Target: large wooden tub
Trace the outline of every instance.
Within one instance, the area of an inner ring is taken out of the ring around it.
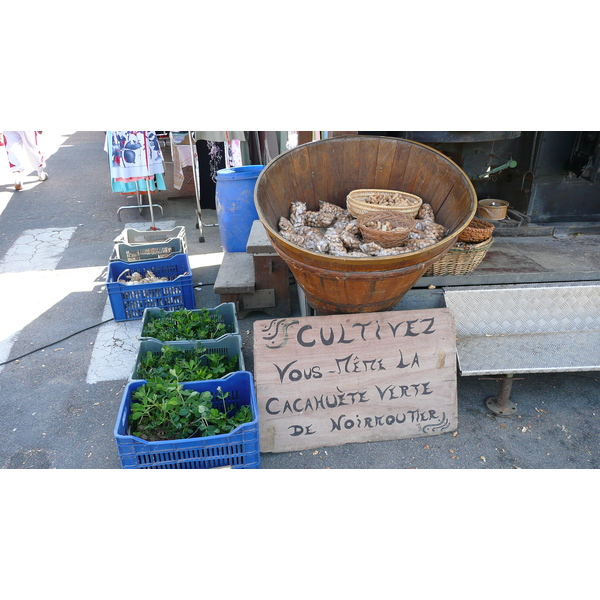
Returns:
[[[254,194],[258,215],[276,252],[285,260],[305,294],[309,304],[321,314],[373,312],[391,310],[431,264],[443,256],[454,244],[458,235],[474,216],[477,206],[476,193],[467,175],[452,161],[441,153],[420,143],[396,138],[369,136],[343,136],[301,145],[279,156],[267,165],[258,178]],[[337,257],[306,250],[287,241],[280,236],[278,222],[281,216],[289,217],[291,201],[305,201],[309,210],[319,210],[319,200],[330,202],[346,208],[346,197],[350,191],[361,188],[402,190],[417,195],[433,207],[437,221],[449,230],[448,236],[437,243],[424,249],[396,256],[369,258]]]

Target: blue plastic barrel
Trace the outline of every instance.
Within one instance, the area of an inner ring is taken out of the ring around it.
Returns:
[[[253,222],[259,218],[254,203],[254,190],[258,176],[264,168],[264,165],[248,165],[217,170],[217,177],[215,197],[216,209],[222,246],[225,252],[246,252],[246,246]]]

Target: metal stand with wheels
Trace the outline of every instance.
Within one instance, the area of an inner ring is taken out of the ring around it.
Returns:
[[[120,211],[126,209],[130,209],[137,208],[141,216],[142,211],[146,206],[143,202],[141,193],[138,186],[138,182],[135,180],[137,205],[131,206],[122,206],[118,208],[117,212],[117,216],[120,221]],[[148,180],[147,184],[148,202],[148,207],[150,211],[151,220],[152,224],[149,230],[157,230],[155,223],[153,208],[156,207],[161,210],[161,215],[164,215],[162,205],[154,204],[152,202],[150,187]]]

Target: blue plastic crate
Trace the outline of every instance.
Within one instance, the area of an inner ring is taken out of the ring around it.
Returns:
[[[223,323],[230,329],[230,332],[215,339],[218,341],[230,335],[239,335],[239,327],[236,312],[235,303],[230,302],[228,303],[222,303],[213,308],[205,308],[208,312],[209,316],[218,322]],[[156,308],[149,308],[143,315],[142,327],[141,332],[143,333],[146,325],[151,318],[160,318],[166,311]],[[140,335],[140,340],[170,341],[172,340],[157,340],[156,338]],[[198,313],[203,309],[193,309]]]
[[[219,386],[229,394],[226,402],[237,407],[249,405],[253,416],[253,420],[238,427],[233,431],[227,434],[188,439],[150,442],[128,434],[128,422],[132,394],[139,387],[144,384],[144,380],[133,381],[127,384],[122,398],[114,433],[122,468],[127,469],[205,469],[221,467],[229,467],[238,469],[260,468],[260,457],[258,411],[253,376],[249,371],[239,371],[222,379],[183,383],[184,389],[192,389],[199,392],[210,391],[215,397]]]
[[[133,264],[122,261],[114,261],[109,263],[106,285],[115,321],[121,321],[141,319],[146,308],[157,307],[167,311],[171,311],[184,308],[189,309],[195,309],[195,300],[192,276],[188,255],[181,253],[170,258],[151,261],[143,261]],[[149,269],[158,277],[168,277],[169,281],[153,283],[132,284],[121,283],[117,280],[125,281],[123,273],[128,270],[128,274],[138,271],[143,277]]]
[[[142,358],[149,352],[156,354],[161,354],[163,346],[169,346],[184,351],[199,348],[203,348],[209,353],[215,353],[224,356],[230,361],[236,355],[238,358],[238,366],[237,371],[245,371],[245,365],[242,350],[241,337],[238,335],[227,335],[215,340],[178,341],[162,342],[151,339],[141,341],[138,352],[135,365],[130,380],[140,379],[137,374]],[[202,364],[207,364],[208,360],[204,358]]]

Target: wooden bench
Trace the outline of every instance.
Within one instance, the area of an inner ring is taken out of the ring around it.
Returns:
[[[484,375],[501,381],[499,396],[486,399],[486,407],[497,416],[509,416],[516,412],[516,405],[509,399],[514,375],[528,373],[586,371],[600,370],[600,282],[565,282],[556,283],[458,287],[444,289],[445,305],[453,311],[456,321],[458,366],[461,376]]]
[[[219,295],[221,302],[235,302],[239,319],[254,311],[261,311],[273,317],[288,317],[291,313],[289,282],[290,273],[286,263],[275,251],[270,243],[263,225],[257,219],[253,224],[248,240],[245,252],[225,253],[214,286],[214,292]]]

